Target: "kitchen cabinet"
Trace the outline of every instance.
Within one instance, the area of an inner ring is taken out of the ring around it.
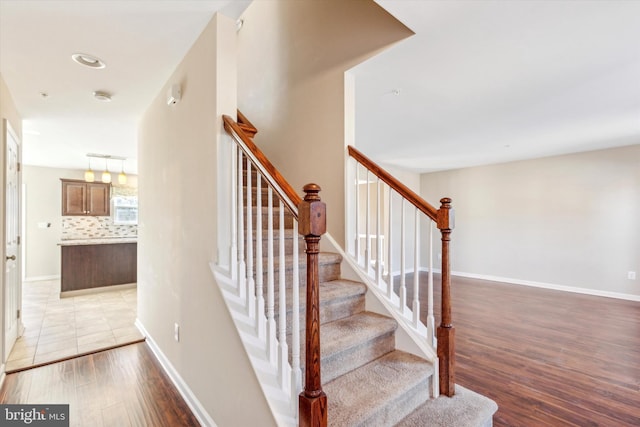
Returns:
[[[137,243],[121,239],[122,243],[109,243],[117,240],[111,239],[98,240],[96,244],[90,241],[70,241],[61,243],[61,293],[91,289],[123,284],[135,283],[137,279]]]
[[[62,216],[110,216],[110,196],[111,184],[107,183],[95,182],[91,183],[79,180],[74,180],[62,179]]]

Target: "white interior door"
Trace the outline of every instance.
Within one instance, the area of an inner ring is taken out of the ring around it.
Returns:
[[[18,336],[20,303],[21,299],[21,285],[19,239],[20,212],[19,155],[18,139],[5,119],[6,163],[5,168],[6,180],[5,225],[5,265],[4,308],[4,337],[5,361]]]

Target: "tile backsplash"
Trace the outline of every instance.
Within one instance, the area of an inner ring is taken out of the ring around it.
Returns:
[[[62,219],[62,233],[61,240],[89,239],[94,238],[108,238],[131,237],[137,237],[137,225],[114,225],[112,217],[77,216],[64,216]]]

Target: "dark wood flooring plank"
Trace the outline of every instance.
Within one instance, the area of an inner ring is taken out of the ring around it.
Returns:
[[[493,398],[500,406],[494,420],[494,426],[598,426],[607,427],[640,426],[640,303],[536,288],[454,277],[452,286],[453,320],[456,331],[457,383]]]
[[[139,426],[170,427],[197,427],[199,423],[162,369],[146,343],[138,343],[8,375],[0,392],[0,403],[70,403],[70,426],[85,427]]]
[[[11,375],[7,375],[0,391],[0,403],[16,404],[23,403],[28,401],[28,395],[31,385],[33,374],[29,371],[25,371],[25,375],[17,376]]]

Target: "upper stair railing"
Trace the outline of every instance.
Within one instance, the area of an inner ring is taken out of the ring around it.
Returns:
[[[320,186],[308,183],[304,188],[306,195],[303,200],[251,140],[258,130],[238,111],[238,123],[228,116],[223,116],[224,127],[237,147],[231,151],[231,240],[230,275],[235,279],[237,295],[260,343],[264,343],[265,358],[276,372],[278,385],[288,398],[290,407],[288,413],[298,417],[299,425],[327,426],[326,398],[321,386],[319,287],[318,258],[320,237],[326,230],[326,208],[319,196]],[[307,272],[306,276],[305,375],[304,390],[301,383],[299,276],[299,234],[305,238]],[[288,274],[285,260],[290,257],[292,272]],[[289,355],[288,337],[292,345]],[[274,223],[274,214],[279,215]],[[267,256],[262,256],[266,248]]]
[[[454,382],[454,329],[452,325],[450,287],[451,283],[449,247],[454,217],[450,198],[443,198],[439,209],[435,208],[354,147],[348,146],[350,159],[348,184],[350,210],[353,214],[348,219],[348,254],[377,289],[380,296],[386,299],[406,325],[422,337],[426,345],[435,349],[439,362],[439,393],[452,397],[455,391]],[[433,230],[434,225],[441,231],[441,322],[435,332],[433,273]],[[426,326],[421,319],[420,294],[420,272],[427,267]],[[412,279],[412,286],[407,287],[407,278]],[[421,232],[426,222],[427,233]]]

